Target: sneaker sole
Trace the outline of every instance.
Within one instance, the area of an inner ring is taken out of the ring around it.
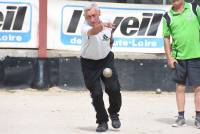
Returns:
[[[197,129],[200,129],[200,126],[195,125],[196,130]]]
[[[176,124],[172,124],[172,127],[186,127],[187,125],[186,124],[180,125]]]
[[[100,131],[96,130],[96,132],[101,132],[99,133],[104,132],[108,131],[108,129],[104,131]]]
[[[196,129],[200,129],[200,127],[195,126]]]

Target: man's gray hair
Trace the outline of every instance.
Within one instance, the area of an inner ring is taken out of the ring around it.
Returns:
[[[96,3],[93,3],[84,7],[84,15],[86,12],[87,11],[91,9],[94,8],[97,10],[101,10],[100,9]]]

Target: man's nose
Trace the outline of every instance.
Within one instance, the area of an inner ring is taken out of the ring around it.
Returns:
[[[91,22],[95,22],[96,18],[95,20],[95,17],[91,17]]]

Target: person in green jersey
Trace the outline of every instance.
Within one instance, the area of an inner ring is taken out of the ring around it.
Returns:
[[[195,121],[195,126],[200,129],[200,8],[198,4],[194,2],[188,3],[183,0],[172,0],[172,7],[163,17],[163,28],[164,44],[165,52],[167,60],[169,66],[174,72],[175,76],[173,80],[176,82],[176,97],[178,112],[178,118],[172,126],[174,127],[181,126],[186,126],[184,115],[185,107],[185,85],[187,84],[193,88],[195,93],[195,98],[194,98],[196,114]],[[172,39],[172,41],[169,40]]]

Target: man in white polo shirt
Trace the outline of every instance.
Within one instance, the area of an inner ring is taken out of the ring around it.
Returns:
[[[92,103],[95,109],[96,113],[96,122],[98,125],[96,131],[99,132],[103,132],[108,130],[108,114],[109,113],[110,118],[112,122],[112,126],[115,128],[119,128],[121,125],[118,112],[120,111],[121,105],[121,99],[120,86],[116,70],[114,66],[114,55],[111,51],[112,45],[113,44],[112,33],[113,24],[107,20],[100,17],[100,10],[96,4],[92,4],[84,8],[84,13],[85,21],[83,25],[81,30],[82,38],[81,61],[81,65],[85,83],[86,87],[91,93]],[[104,105],[103,97],[103,93],[101,84],[101,80],[105,86],[105,91],[109,97],[109,101],[110,105],[107,112]],[[108,78],[103,76],[103,70],[106,68],[112,68],[112,76]]]

